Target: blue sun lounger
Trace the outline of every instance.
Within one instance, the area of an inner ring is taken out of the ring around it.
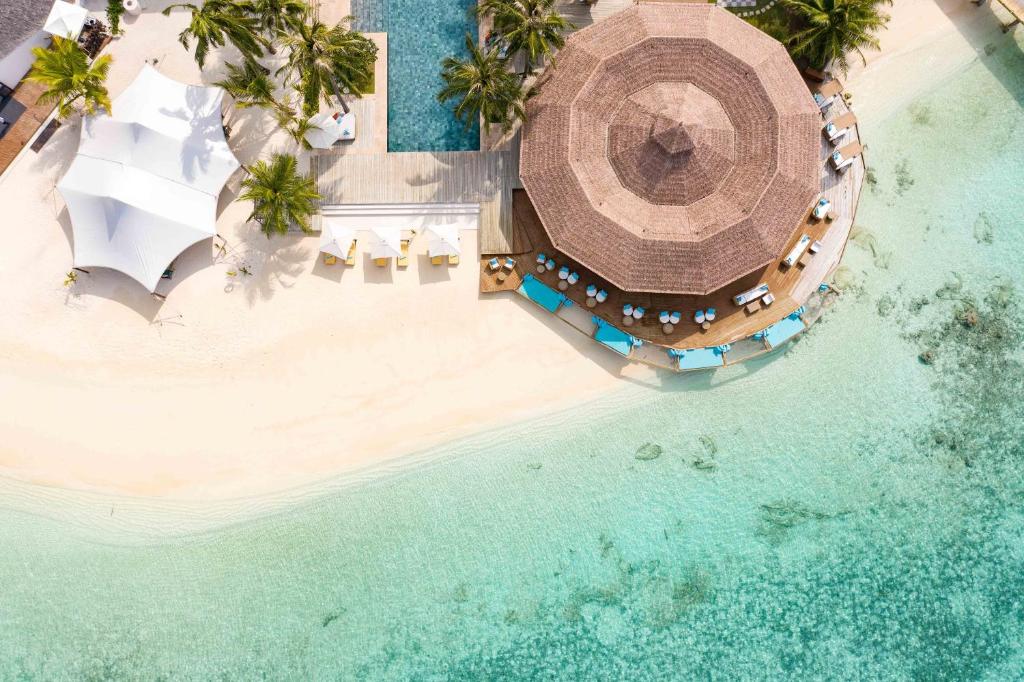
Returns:
[[[804,330],[806,326],[800,316],[804,310],[802,307],[796,311],[760,332],[760,337],[755,334],[755,338],[762,338],[770,350],[773,349],[784,343]]]
[[[552,313],[556,313],[562,305],[569,306],[572,302],[561,293],[549,287],[537,279],[531,274],[527,272],[517,292],[526,298]]]
[[[596,326],[593,339],[620,355],[625,357],[629,356],[634,346],[640,345],[640,340],[625,332],[609,324],[605,320],[593,315],[592,320]]]
[[[689,370],[704,369],[722,366],[725,364],[724,351],[719,347],[712,348],[702,348],[682,350],[669,349],[668,354],[676,360],[678,370]]]

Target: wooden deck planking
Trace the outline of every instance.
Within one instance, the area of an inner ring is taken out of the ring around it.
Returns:
[[[346,154],[332,151],[312,157],[311,168],[317,180],[321,206],[343,204],[476,203],[480,205],[479,237],[481,253],[514,253],[520,250],[512,229],[512,180],[518,176],[518,160],[511,151],[483,152],[420,152],[376,154]]]
[[[631,7],[635,4],[634,0],[600,0],[592,5],[569,0],[558,0],[556,7],[559,13],[574,25],[578,30],[598,22],[624,9]]]
[[[0,140],[0,174],[13,162],[15,158],[49,116],[54,108],[52,104],[40,105],[36,103],[39,97],[46,88],[41,85],[23,80],[15,87],[12,98],[26,108],[14,123],[10,125],[5,135]]]
[[[1012,16],[1014,20],[1004,25],[1004,31],[1019,23],[1024,22],[1024,1],[1020,0],[997,0]]]

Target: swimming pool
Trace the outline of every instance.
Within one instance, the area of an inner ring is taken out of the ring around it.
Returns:
[[[472,0],[352,0],[353,28],[365,32],[388,32],[388,151],[462,151],[479,149],[479,128],[475,123],[468,131],[455,117],[450,106],[438,104],[436,97],[443,84],[440,74],[442,58],[453,56],[465,57],[464,35],[468,30],[476,40],[478,27],[468,11],[476,3]]]

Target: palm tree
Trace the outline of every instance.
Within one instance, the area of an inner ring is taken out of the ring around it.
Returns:
[[[849,69],[848,54],[855,51],[864,61],[863,48],[879,49],[879,42],[874,32],[884,27],[889,20],[889,16],[879,11],[878,6],[883,3],[892,5],[892,0],[783,0],[785,5],[808,25],[794,34],[789,42],[794,56],[807,58],[813,66],[830,67],[834,65],[844,72]]]
[[[555,10],[555,0],[483,0],[476,7],[477,14],[492,14],[495,30],[505,38],[512,53],[522,53],[524,57],[524,78],[531,72],[534,65],[553,56],[554,52],[564,46],[565,40],[564,32],[576,28]]]
[[[38,98],[38,104],[56,104],[58,118],[64,119],[74,111],[73,104],[81,98],[85,112],[93,114],[101,108],[111,112],[111,103],[108,92],[104,84],[112,62],[111,55],[103,55],[90,65],[88,56],[79,46],[76,40],[54,37],[52,49],[37,47],[32,49],[35,61],[27,78],[28,81],[43,85],[47,88]]]
[[[377,46],[365,36],[344,26],[344,22],[352,21],[350,16],[332,28],[316,19],[298,25],[282,36],[282,43],[289,51],[287,62],[278,72],[286,71],[286,79],[293,82],[302,95],[304,113],[308,116],[315,115],[319,110],[321,100],[329,102],[332,94],[347,113],[348,108],[343,99],[342,93],[359,97],[372,84],[377,53]]]
[[[308,4],[303,0],[251,0],[246,6],[246,10],[256,23],[270,43],[267,48],[272,54],[277,53],[272,42],[287,32],[305,23],[309,8]]]
[[[445,103],[451,100],[459,100],[454,109],[456,116],[469,129],[479,116],[483,118],[485,132],[489,132],[491,124],[500,124],[503,132],[508,132],[516,120],[526,118],[523,103],[524,97],[519,76],[507,70],[505,60],[500,57],[496,47],[491,47],[485,52],[477,46],[471,35],[467,33],[465,39],[469,57],[463,61],[450,56],[442,61],[442,76],[446,84],[437,96],[438,102]]]
[[[312,146],[305,137],[309,131],[319,128],[311,122],[310,118],[297,111],[292,107],[290,103],[286,103],[277,110],[277,120],[279,127],[287,133],[300,148],[307,150],[311,150]]]
[[[285,234],[292,224],[297,224],[305,233],[310,231],[309,219],[317,210],[316,203],[320,198],[313,179],[298,173],[296,157],[289,154],[274,154],[270,162],[261,159],[248,169],[249,176],[241,183],[244,190],[239,199],[253,201],[253,210],[248,219],[259,222],[262,230],[268,238],[273,234]]]
[[[220,48],[229,42],[235,46],[247,60],[254,60],[262,55],[267,42],[260,34],[256,21],[251,17],[248,3],[229,0],[206,0],[201,7],[190,3],[172,4],[163,10],[163,15],[168,16],[174,8],[183,8],[191,11],[191,19],[188,27],[179,34],[179,40],[186,50],[191,50],[191,40],[195,41],[195,60],[201,69],[205,64],[205,60],[211,48]]]
[[[275,99],[275,86],[266,72],[261,67],[250,60],[246,60],[241,67],[230,63],[226,64],[227,74],[226,78],[214,84],[224,89],[234,99],[235,107],[241,109],[255,107],[277,109],[278,105]]]

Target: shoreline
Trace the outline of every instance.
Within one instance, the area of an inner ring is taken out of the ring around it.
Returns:
[[[196,541],[205,534],[277,516],[352,490],[387,482],[478,453],[489,442],[497,441],[520,432],[523,420],[501,424],[412,452],[381,459],[322,478],[259,493],[230,497],[202,498],[127,495],[113,491],[76,488],[32,482],[0,474],[0,507],[6,512],[74,527],[80,536],[118,545],[155,544],[185,538]],[[573,407],[594,420],[613,413],[634,398],[636,387],[599,395]],[[566,413],[562,410],[534,416],[527,420],[540,435],[559,429]]]
[[[450,279],[430,282],[430,268],[393,272],[391,281],[375,282],[370,271],[330,271],[316,257],[314,240],[288,237],[269,243],[243,222],[248,206],[229,204],[219,220],[238,255],[259,264],[251,281],[241,284],[224,277],[231,260],[181,274],[167,303],[157,308],[117,277],[96,278],[86,296],[70,296],[53,281],[71,259],[64,217],[56,216],[51,183],[77,142],[68,124],[39,156],[23,156],[0,185],[0,198],[22,211],[12,217],[22,247],[0,257],[0,279],[15,299],[9,302],[13,330],[0,334],[0,392],[6,443],[0,446],[0,489],[24,505],[25,486],[43,492],[41,502],[61,495],[108,496],[164,509],[201,503],[209,510],[234,509],[214,527],[289,507],[298,500],[428,464],[449,444],[456,450],[528,421],[558,419],[576,405],[627,393],[634,382],[653,384],[681,380],[622,362],[570,329],[511,297],[481,300],[471,262],[446,272]],[[971,63],[981,48],[972,42],[1000,30],[990,8],[949,1],[908,0],[887,10],[892,16],[881,50],[844,79],[860,120],[877,121]],[[161,60],[162,69],[195,69],[180,46]],[[123,70],[112,73],[112,94],[131,77],[130,59],[122,59]],[[138,21],[169,21],[144,14]]]

